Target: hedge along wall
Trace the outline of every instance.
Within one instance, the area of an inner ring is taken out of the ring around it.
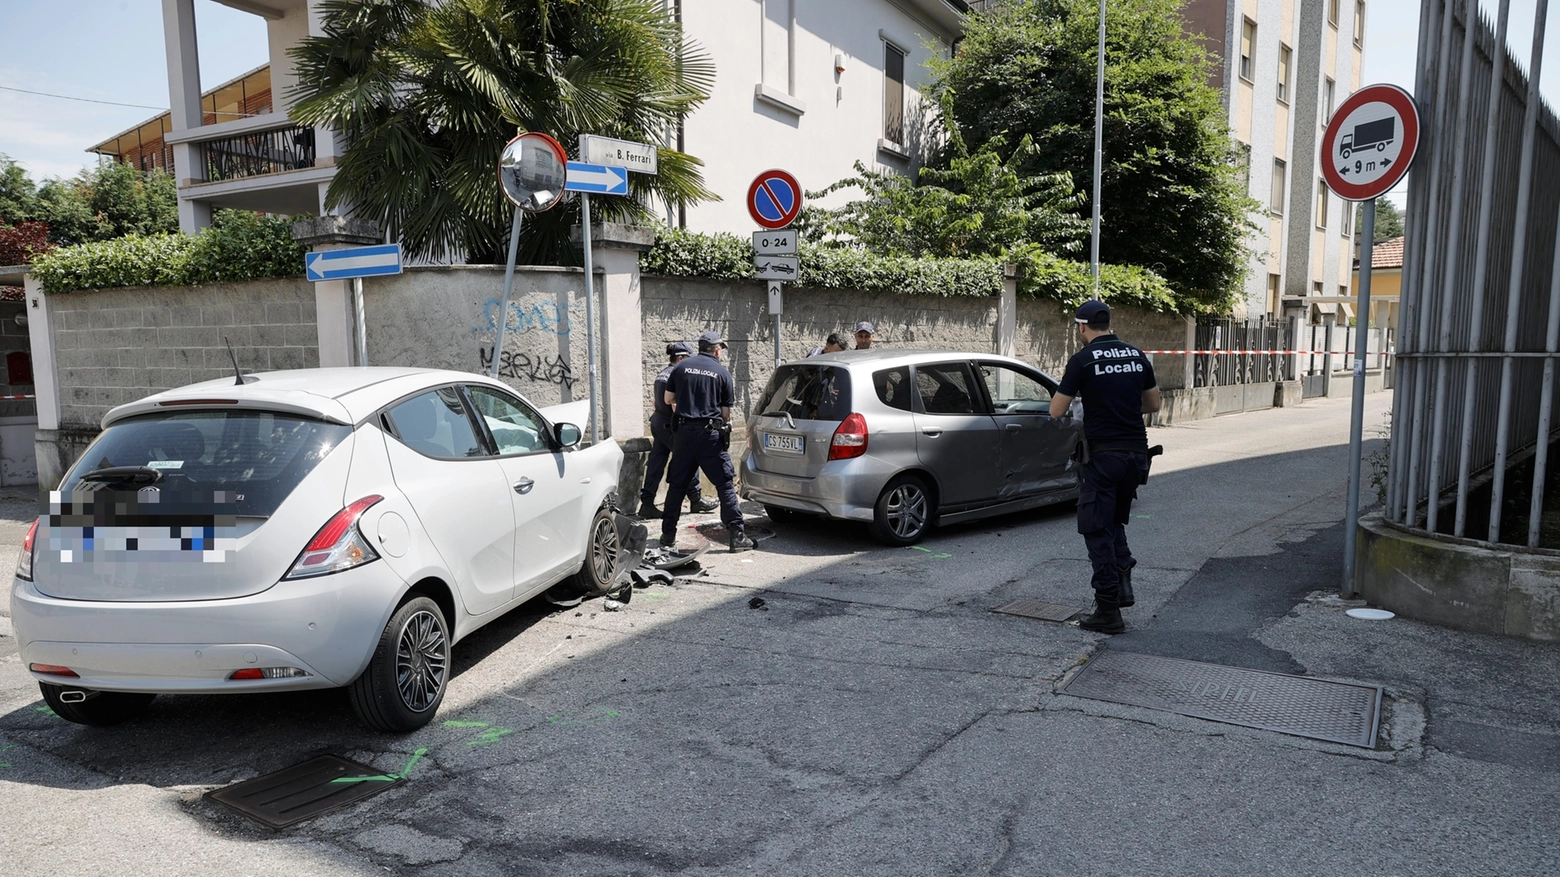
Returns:
[[[49,296],[60,397],[61,429],[97,430],[102,417],[111,408],[161,390],[234,374],[224,337],[230,340],[241,367],[247,372],[316,367],[319,361],[313,285],[300,278],[182,287],[138,287],[82,291]]]
[[[857,321],[870,321],[876,330],[875,346],[906,349],[945,349],[974,352],[995,352],[998,303],[997,297],[910,295],[900,293],[787,287],[781,324],[783,358],[800,358],[833,331],[848,335]],[[737,409],[745,415],[773,373],[773,317],[767,313],[767,286],[763,282],[648,276],[642,277],[645,387],[666,364],[665,345],[678,340],[692,342],[701,331],[718,330],[729,343],[727,363],[737,383]],[[1058,378],[1066,361],[1081,345],[1071,312],[1055,301],[1020,299],[1018,305],[1016,355]],[[1122,306],[1113,309],[1124,340],[1142,348],[1181,349],[1186,341],[1187,318]],[[1164,357],[1157,362],[1161,387],[1170,390],[1182,386],[1181,362]]]

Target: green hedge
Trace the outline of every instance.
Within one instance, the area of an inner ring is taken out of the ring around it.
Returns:
[[[879,255],[861,249],[801,244],[798,285],[804,287],[898,292],[911,295],[995,297],[1001,294],[1004,262],[1021,264],[1020,297],[1053,300],[1074,307],[1093,295],[1089,265],[1060,258],[1034,246],[1017,249],[1005,258],[927,259]],[[754,278],[753,255],[750,242],[729,233],[702,234],[673,229],[661,229],[654,247],[641,257],[641,269],[650,274],[737,280]],[[1177,301],[1163,278],[1138,266],[1103,265],[1101,269],[1101,298],[1164,313],[1177,311]]]
[[[180,234],[132,235],[106,241],[56,249],[33,260],[30,272],[39,279],[46,293],[59,293],[95,289],[143,286],[179,286],[303,275],[304,248],[292,240],[290,230],[293,219],[262,217],[244,210],[221,210],[216,213],[213,225],[194,237]]]

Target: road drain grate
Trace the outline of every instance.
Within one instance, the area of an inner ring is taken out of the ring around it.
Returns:
[[[1075,607],[1027,599],[1019,599],[991,610],[995,612],[1055,622],[1064,622],[1083,611]]]
[[[1209,720],[1367,748],[1375,747],[1382,693],[1380,686],[1359,685],[1162,657],[1106,650],[1094,656],[1058,693],[1085,698],[1161,710]]]
[[[402,778],[384,775],[380,770],[327,754],[274,773],[238,783],[207,793],[205,797],[273,828],[283,828],[366,799],[402,782]]]

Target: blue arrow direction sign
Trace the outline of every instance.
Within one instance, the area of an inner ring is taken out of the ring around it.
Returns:
[[[400,244],[390,244],[305,253],[307,279],[311,281],[321,281],[396,274],[402,273]]]
[[[591,194],[628,195],[628,171],[624,168],[570,161],[567,166],[566,190]]]

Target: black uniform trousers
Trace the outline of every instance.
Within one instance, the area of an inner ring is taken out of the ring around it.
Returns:
[[[652,414],[650,422],[652,445],[649,455],[641,498],[642,504],[653,504],[669,459],[673,450],[674,434],[670,417],[660,414]],[[700,486],[696,474],[685,489],[680,491],[675,486],[669,487],[666,503],[680,503],[685,496],[691,502],[697,502],[702,498]]]
[[[1136,565],[1126,539],[1125,527],[1129,520],[1132,500],[1136,498],[1136,488],[1145,482],[1149,473],[1149,456],[1141,452],[1105,450],[1092,453],[1090,461],[1080,465],[1080,494],[1077,508],[1078,530],[1084,537],[1093,570],[1092,585],[1099,596],[1113,597],[1119,594],[1119,568],[1130,568]]]
[[[729,533],[743,533],[744,525],[735,486],[735,470],[729,454],[722,446],[720,433],[708,427],[706,420],[690,423],[685,423],[676,430],[668,478],[670,485],[685,484],[701,470],[714,486],[719,496],[721,518]],[[669,502],[664,506],[662,522],[662,545],[669,547],[674,546],[682,505]]]

